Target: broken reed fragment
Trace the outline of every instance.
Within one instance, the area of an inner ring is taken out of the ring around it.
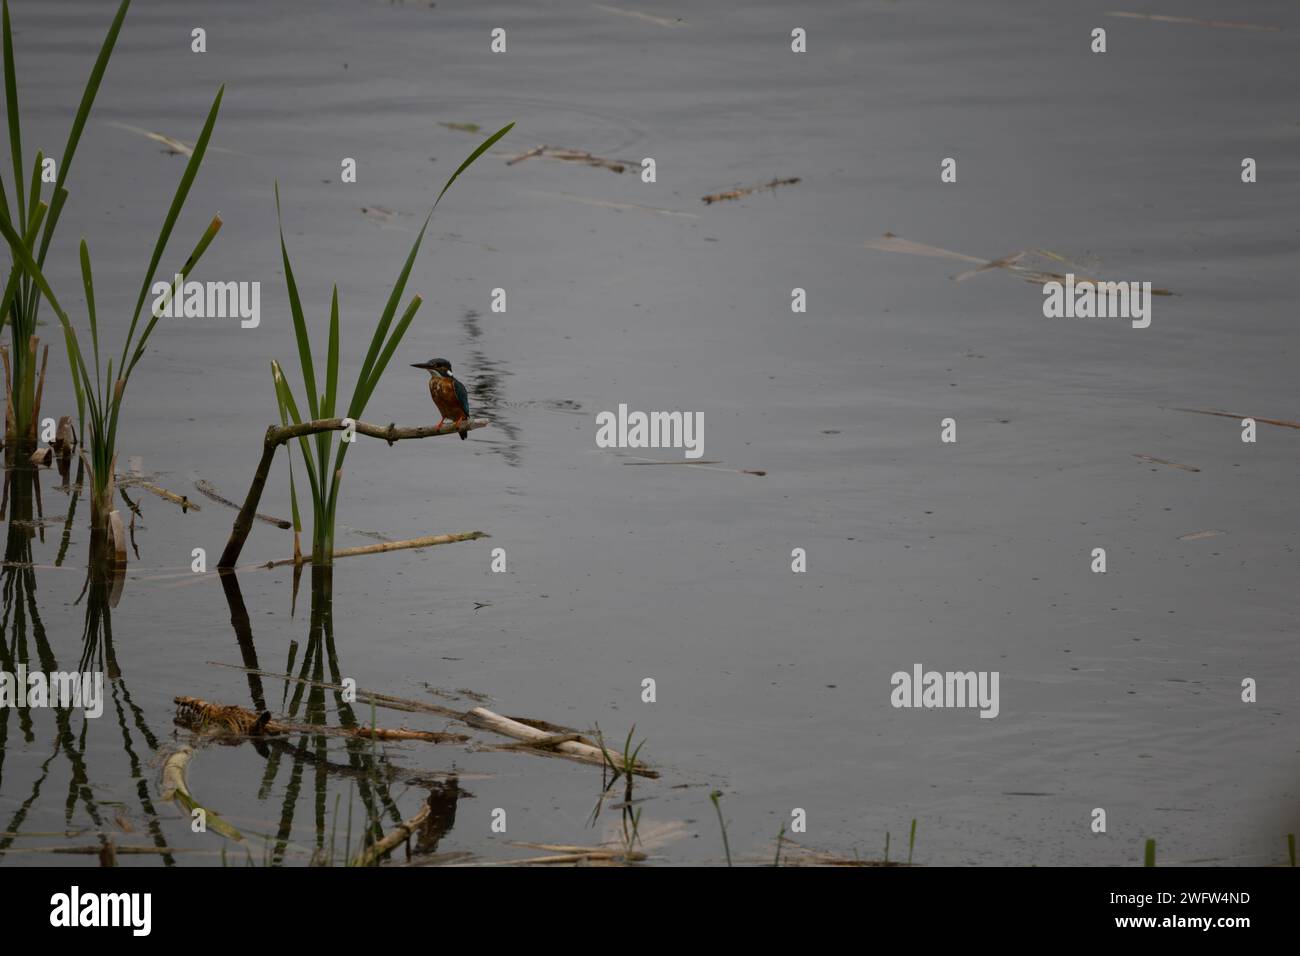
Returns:
[[[789,177],[787,178],[774,178],[769,182],[749,187],[744,187],[703,196],[702,200],[707,206],[716,202],[739,199],[757,192],[766,191],[774,191],[778,186],[798,184],[802,177]]]
[[[541,157],[564,161],[581,162],[591,166],[605,168],[620,174],[626,170],[627,162],[597,156],[586,151],[550,146],[543,144],[517,155],[506,161],[506,165],[515,165],[530,158]]]

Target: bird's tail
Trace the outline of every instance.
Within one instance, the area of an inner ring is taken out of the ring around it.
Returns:
[[[461,430],[459,433],[461,440],[467,440],[467,430]]]

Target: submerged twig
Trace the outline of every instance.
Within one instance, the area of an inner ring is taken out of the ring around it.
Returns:
[[[769,182],[749,187],[744,187],[703,196],[702,200],[707,206],[719,201],[739,199],[757,192],[774,190],[779,186],[796,184],[801,181],[801,177],[790,177],[786,178],[774,178]]]
[[[1165,465],[1171,467],[1190,472],[1201,472],[1200,467],[1188,465],[1165,459],[1139,454],[1134,454],[1133,457],[1146,462]]]
[[[206,497],[217,503],[238,511],[240,506],[219,494],[213,485],[204,479],[199,478],[195,480],[196,489]],[[286,519],[281,519],[261,513],[255,513],[254,518],[282,529],[289,529],[293,527],[292,522]]]
[[[1183,412],[1236,419],[1241,422],[1248,418],[1255,422],[1296,429],[1300,429],[1300,423],[1286,420],[1241,415],[1215,410],[1207,410],[1175,407],[1171,410]]]

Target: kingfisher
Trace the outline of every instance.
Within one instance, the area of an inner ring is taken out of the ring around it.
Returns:
[[[467,438],[469,415],[468,393],[465,385],[453,376],[451,363],[446,358],[435,358],[422,363],[412,363],[412,367],[424,369],[430,372],[429,388],[431,396],[441,415],[438,428],[449,419],[459,427],[459,435],[463,441]]]

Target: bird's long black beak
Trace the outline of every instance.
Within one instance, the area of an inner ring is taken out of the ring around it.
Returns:
[[[428,370],[432,370],[433,366],[433,362],[426,362],[422,363],[412,363],[411,367],[413,367]]]

